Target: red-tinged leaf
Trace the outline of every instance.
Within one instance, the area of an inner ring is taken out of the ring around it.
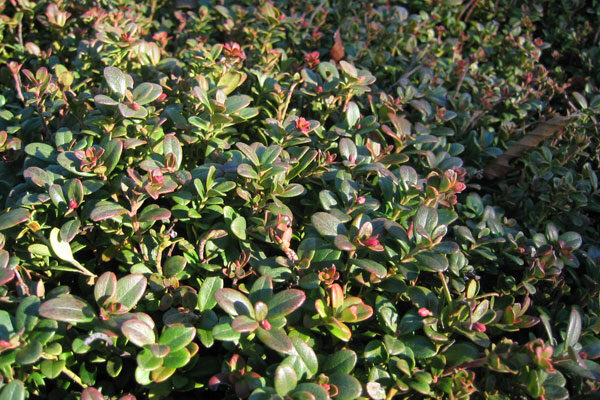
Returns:
[[[340,250],[345,251],[352,251],[356,250],[356,247],[350,241],[347,236],[343,235],[337,235],[334,240],[334,243],[336,247]]]
[[[133,98],[135,103],[141,106],[150,103],[158,98],[162,93],[162,86],[152,83],[144,82],[136,87],[133,92]]]
[[[94,101],[98,104],[109,106],[115,106],[119,104],[117,101],[108,96],[104,95],[97,95],[94,97]]]
[[[125,208],[120,205],[116,203],[106,201],[102,201],[97,204],[91,212],[90,217],[93,221],[100,221],[122,215],[128,212]]]
[[[171,367],[164,367],[164,366],[156,369],[152,371],[151,376],[153,381],[157,383],[163,382],[167,379],[174,373],[176,369]]]
[[[81,394],[81,400],[105,400],[105,398],[101,393],[101,392],[96,389],[92,387],[87,387],[89,388],[84,389]]]
[[[275,371],[274,382],[274,386],[276,391],[279,396],[284,396],[296,388],[298,379],[296,373],[292,367],[287,365],[279,365]]]
[[[343,290],[339,284],[335,283],[331,286],[331,307],[335,310],[339,309],[343,304],[344,300],[344,294]]]
[[[16,208],[7,212],[0,216],[0,230],[3,230],[11,228],[17,225],[30,219],[30,213],[26,209],[20,208]]]
[[[286,354],[292,354],[294,349],[291,341],[283,329],[279,328],[271,328],[269,331],[259,327],[256,331],[257,337],[268,347],[276,351]]]
[[[96,301],[98,305],[103,306],[107,301],[111,299],[115,299],[114,295],[115,296],[117,288],[117,280],[116,276],[113,272],[107,271],[100,276],[97,281],[94,287],[94,296]]]
[[[342,312],[341,319],[344,322],[352,323],[361,321],[365,320],[369,318],[373,315],[373,308],[361,302],[361,304],[353,305],[349,307]]]
[[[145,323],[139,320],[135,319],[130,319],[121,325],[121,330],[126,338],[136,345],[142,347],[151,344],[155,343],[156,337],[154,332],[152,328]]]
[[[128,310],[132,309],[143,295],[147,285],[147,280],[142,274],[130,274],[118,280],[116,294],[116,302],[123,304],[126,308]]]
[[[225,311],[232,316],[243,315],[254,317],[254,311],[253,306],[249,299],[242,293],[236,290],[228,288],[223,288],[216,291],[215,298],[220,307]]]
[[[242,333],[248,332],[252,332],[258,328],[259,324],[253,319],[245,315],[239,315],[233,320],[232,324],[232,328],[236,331]]]
[[[54,320],[72,323],[85,322],[89,322],[93,320],[96,314],[89,304],[82,300],[71,295],[63,295],[63,296],[51,299],[43,303],[39,309],[39,314],[43,317]]]
[[[149,222],[159,220],[166,220],[170,219],[171,215],[171,211],[167,209],[163,208],[159,208],[155,205],[148,206],[138,215],[137,220],[140,222]]]
[[[342,42],[340,33],[339,29],[335,31],[333,39],[334,39],[334,44],[330,50],[330,53],[332,57],[335,61],[340,61],[345,55],[345,50]]]
[[[14,270],[10,269],[3,268],[1,269],[0,270],[0,286],[5,284],[9,282],[14,278],[15,274]]]
[[[303,291],[296,289],[290,289],[283,291],[276,294],[266,302],[268,309],[268,318],[271,319],[282,317],[291,313],[303,304],[306,298],[306,296]]]

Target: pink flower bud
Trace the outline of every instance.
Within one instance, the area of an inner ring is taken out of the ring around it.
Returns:
[[[479,332],[485,332],[486,330],[486,326],[483,324],[478,322],[474,322],[472,326],[472,330]]]
[[[418,311],[419,316],[424,317],[428,317],[433,315],[433,313],[428,309],[424,307],[420,307]]]

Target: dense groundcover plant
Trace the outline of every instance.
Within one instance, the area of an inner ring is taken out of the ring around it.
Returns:
[[[600,312],[599,91],[598,2],[482,0],[347,1],[71,0],[8,0],[0,5],[0,399],[304,399],[596,399],[600,388]]]

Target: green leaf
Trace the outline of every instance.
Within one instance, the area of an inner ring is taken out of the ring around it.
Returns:
[[[244,95],[237,95],[235,96],[231,96],[226,99],[224,104],[226,108],[226,114],[232,114],[246,107],[251,103],[252,99],[250,96]]]
[[[115,106],[119,104],[119,102],[106,95],[96,95],[94,98],[95,103],[102,105],[109,106]]]
[[[345,227],[340,220],[336,217],[328,213],[322,212],[317,212],[311,216],[311,220],[316,230],[322,235],[329,238],[334,239],[338,235],[347,235],[347,231]]]
[[[16,362],[22,365],[26,365],[35,363],[41,356],[43,348],[41,344],[38,340],[31,341],[19,350],[16,355]]]
[[[357,360],[357,356],[355,352],[351,350],[347,349],[342,349],[330,356],[326,357],[324,362],[322,366],[322,372],[327,375],[331,375],[335,373],[344,374],[349,374],[354,368],[356,364]]]
[[[387,276],[387,269],[379,263],[370,260],[364,259],[352,259],[351,262],[354,265],[371,273],[380,278],[383,278]]]
[[[41,304],[39,310],[39,314],[43,317],[54,320],[72,323],[85,322],[89,322],[93,320],[96,315],[90,305],[84,301],[72,295],[62,295],[62,296],[48,300]]]
[[[280,396],[284,396],[296,388],[298,379],[296,374],[293,368],[287,365],[279,365],[275,371],[274,380],[274,386],[276,391]]]
[[[155,333],[152,328],[145,323],[140,320],[136,319],[130,319],[123,323],[121,327],[121,330],[124,336],[130,341],[136,345],[140,347],[151,344],[155,343],[156,339]]]
[[[215,298],[220,307],[226,312],[232,316],[243,315],[254,317],[254,312],[253,305],[245,295],[236,290],[228,288],[223,288],[216,291]]]
[[[434,356],[437,352],[435,347],[431,341],[427,338],[422,336],[409,336],[401,338],[403,339],[405,345],[413,351],[415,358],[421,359],[430,358]]]
[[[13,227],[17,225],[30,219],[30,213],[26,209],[20,208],[15,208],[7,212],[0,216],[0,230],[5,230]]]
[[[35,326],[40,318],[38,318],[40,303],[40,299],[36,296],[29,296],[24,298],[20,301],[16,311],[15,318],[15,327],[18,332],[23,328],[27,332],[31,331]]]
[[[63,224],[61,228],[59,234],[60,240],[68,243],[72,241],[77,234],[79,233],[81,224],[78,219],[72,219]]]
[[[298,393],[305,392],[310,394],[310,396],[305,397],[306,400],[310,399],[319,400],[331,400],[326,390],[321,386],[315,383],[301,383],[296,386],[294,393],[294,398],[296,398]]]
[[[94,289],[94,296],[96,301],[99,306],[103,306],[106,302],[115,298],[117,287],[117,280],[116,276],[113,272],[107,271],[100,276],[96,282]]]
[[[148,115],[148,111],[145,107],[141,106],[136,110],[133,108],[121,103],[118,104],[118,109],[121,114],[124,118],[135,118],[140,119],[144,118]]]
[[[267,346],[272,349],[279,352],[286,354],[291,354],[293,351],[293,346],[291,341],[283,329],[279,328],[271,328],[269,331],[259,327],[256,332],[257,337]]]
[[[341,321],[332,317],[331,319],[326,322],[325,326],[329,331],[332,334],[341,340],[347,342],[349,341],[352,335],[350,328]]]
[[[202,283],[199,291],[198,298],[198,305],[199,311],[204,311],[212,309],[217,303],[215,296],[216,292],[223,287],[223,279],[219,277],[207,277]]]
[[[385,328],[391,333],[395,333],[398,328],[398,322],[399,316],[395,306],[390,300],[382,296],[377,296],[376,301],[376,308],[377,314],[380,320],[383,321]]]
[[[183,154],[182,145],[174,134],[169,134],[164,137],[163,142],[163,154],[166,158],[166,156],[171,153],[175,156],[175,169],[179,169],[181,165],[183,158]]]
[[[56,156],[54,147],[53,147],[48,144],[44,143],[35,142],[27,144],[24,149],[25,153],[31,156],[43,161],[50,162],[54,161]]]
[[[315,375],[318,371],[318,359],[313,349],[305,341],[295,336],[290,337],[293,347],[293,354],[286,358],[285,362],[293,367],[299,377],[301,378],[306,374],[305,378],[309,379]]]
[[[186,365],[189,361],[191,357],[190,352],[186,348],[182,348],[176,351],[170,351],[168,355],[164,357],[163,362],[164,367],[176,368],[180,368]]]
[[[340,153],[344,159],[348,160],[352,157],[356,158],[358,154],[356,146],[353,141],[347,138],[342,138],[339,143],[339,147]]]
[[[415,228],[418,226],[422,227],[430,236],[438,225],[438,213],[436,209],[429,207],[425,206],[421,206],[417,211],[414,220]]]
[[[256,180],[260,179],[258,174],[251,165],[244,163],[242,163],[238,165],[237,170],[238,175],[250,179]]]
[[[58,377],[62,371],[65,366],[66,362],[65,360],[45,360],[40,363],[40,370],[46,377],[50,379],[54,379]]]
[[[237,237],[242,240],[246,240],[246,221],[244,217],[240,216],[237,216],[232,222],[230,227],[233,234]]]
[[[116,302],[123,304],[127,310],[132,309],[137,303],[143,295],[146,289],[147,284],[147,280],[142,274],[130,274],[118,280],[116,294]]]
[[[431,251],[421,251],[414,256],[418,263],[421,270],[432,272],[442,272],[447,270],[449,266],[448,259],[444,255]]]
[[[17,379],[15,379],[6,384],[2,389],[2,391],[0,394],[0,400],[25,400],[25,388],[23,382]]]
[[[196,331],[194,327],[181,324],[177,324],[167,328],[161,335],[159,339],[159,344],[168,346],[171,351],[176,351],[188,345],[194,338],[196,334]]]
[[[137,104],[141,106],[150,103],[158,98],[162,93],[162,86],[152,83],[144,82],[137,86],[133,91],[133,101]]]
[[[178,274],[184,270],[187,264],[187,260],[185,257],[177,255],[178,256],[172,256],[168,258],[163,267],[164,276],[168,278],[174,277]]]
[[[124,145],[122,140],[118,139],[112,139],[104,148],[105,151],[102,156],[101,160],[106,168],[105,175],[108,176],[114,169],[117,166],[121,156]]]
[[[111,218],[125,214],[128,212],[125,208],[118,204],[113,202],[106,201],[102,201],[97,204],[91,212],[90,216],[91,220],[96,222]]]
[[[266,302],[269,310],[268,315],[268,319],[274,319],[288,315],[302,305],[306,298],[306,296],[303,291],[296,289],[290,289],[283,291],[276,294]]]
[[[356,399],[360,397],[362,393],[362,388],[360,383],[357,379],[350,375],[346,374],[338,373],[329,376],[329,384],[336,385],[338,389],[338,393],[335,397],[335,400],[352,400]]]
[[[167,209],[163,208],[159,208],[158,206],[151,204],[145,208],[137,218],[138,222],[148,222],[160,220],[169,220],[171,216],[171,211]]]
[[[110,66],[104,68],[104,76],[110,89],[121,97],[125,96],[125,92],[127,89],[127,79],[124,73],[119,69],[115,67]]]
[[[569,321],[566,334],[565,343],[565,347],[566,349],[578,343],[582,330],[582,322],[580,313],[573,307],[571,310]]]
[[[139,352],[136,358],[138,366],[144,370],[151,371],[161,366],[163,362],[163,358],[157,357],[153,355],[151,351],[147,348],[146,348]]]
[[[250,301],[255,304],[260,301],[266,303],[273,295],[273,283],[271,278],[263,275],[256,280],[253,284],[250,291],[249,296]]]

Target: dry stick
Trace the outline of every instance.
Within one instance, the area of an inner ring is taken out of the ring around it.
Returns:
[[[468,21],[470,17],[472,12],[473,12],[477,5],[479,1],[480,0],[475,0],[473,5],[470,9],[465,18],[465,23],[468,22]]]
[[[283,121],[287,112],[291,98],[292,95],[295,88],[300,82],[296,82],[291,85],[291,86],[285,101],[284,107],[281,112],[278,118],[279,121]]]
[[[470,66],[470,63],[464,67],[463,73],[462,73],[456,89],[454,94],[452,98],[452,101],[454,101],[456,97],[460,90],[465,78],[467,73]]]
[[[466,11],[476,0],[470,0],[461,11],[457,19],[459,21],[461,20],[463,15]]]

